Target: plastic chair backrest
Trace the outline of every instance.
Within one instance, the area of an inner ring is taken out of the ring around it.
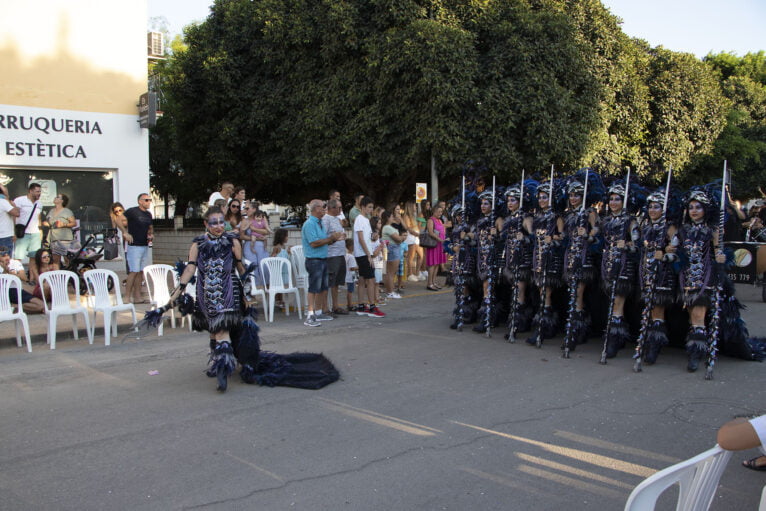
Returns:
[[[66,270],[55,270],[40,274],[39,281],[41,289],[44,290],[47,283],[51,291],[50,296],[50,305],[45,292],[43,292],[43,299],[45,310],[48,311],[54,309],[67,309],[72,308],[69,292],[69,282],[72,281],[74,296],[79,297],[80,295],[79,279],[76,273]]]
[[[169,273],[175,283],[176,279],[174,270],[172,266],[163,264],[156,264],[150,265],[144,268],[144,273],[147,278],[147,287],[151,300],[161,306],[170,301],[170,291],[168,283],[168,275]]]
[[[295,269],[296,275],[307,275],[307,271],[305,267],[305,258],[302,244],[290,248],[290,257]]]
[[[92,298],[94,307],[110,307],[114,305],[123,305],[121,293],[117,292],[113,294],[109,291],[108,285],[110,278],[113,282],[113,289],[118,290],[118,276],[113,271],[104,269],[95,269],[85,272],[84,276],[88,289],[89,296]]]
[[[268,257],[261,260],[260,266],[262,274],[269,275],[268,289],[276,289],[293,288],[292,277],[289,271],[289,262],[287,259],[280,257]],[[287,278],[287,282],[285,282],[283,278],[286,274]],[[285,271],[283,276],[283,269]]]
[[[16,303],[21,304],[21,290],[22,288],[20,279],[16,275],[2,273],[4,274],[0,274],[0,314],[6,314],[10,315],[14,314],[13,310],[14,306],[10,299],[11,293],[15,293],[17,299]],[[21,311],[20,306],[17,311]]]
[[[732,453],[717,446],[694,457],[662,470],[649,477],[639,484],[631,493],[625,505],[625,511],[642,511],[653,510],[660,495],[669,487],[677,483],[679,484],[677,511],[703,511],[708,509],[711,504],[717,488],[718,483]]]

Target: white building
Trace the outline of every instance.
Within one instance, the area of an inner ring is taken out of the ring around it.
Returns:
[[[0,182],[7,183],[12,198],[26,193],[27,183],[34,181],[43,184],[43,205],[52,207],[56,193],[64,193],[70,197],[69,207],[81,222],[84,234],[108,223],[109,204],[119,200],[126,207],[136,206],[136,195],[149,189],[148,130],[139,127],[137,105],[140,95],[147,91],[147,0],[27,0],[23,1],[3,0],[0,21],[0,176]]]

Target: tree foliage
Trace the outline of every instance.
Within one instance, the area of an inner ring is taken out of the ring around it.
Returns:
[[[409,196],[415,182],[428,180],[431,158],[435,157],[442,182],[455,184],[462,165],[468,158],[484,165],[503,181],[516,178],[524,167],[529,173],[554,164],[563,171],[587,164],[610,173],[620,173],[626,165],[653,179],[671,163],[680,176],[707,165],[705,158],[717,158],[723,139],[751,138],[761,124],[743,124],[743,119],[763,119],[758,91],[764,75],[763,53],[741,59],[710,55],[707,62],[628,38],[620,29],[620,21],[597,0],[320,0],[216,0],[206,21],[186,28],[184,42],[164,68],[169,126],[159,125],[152,140],[172,153],[171,159],[152,158],[154,172],[170,174],[152,181],[157,188],[170,187],[181,176],[193,184],[188,196],[204,197],[224,178],[247,186],[249,193],[262,199],[297,204],[337,187],[347,198],[361,189],[383,204]],[[760,146],[750,144],[747,153],[754,162]],[[729,104],[742,105],[734,114]]]

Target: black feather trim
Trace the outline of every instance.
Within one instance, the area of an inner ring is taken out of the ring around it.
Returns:
[[[613,316],[608,324],[606,348],[606,358],[613,358],[617,355],[618,351],[624,347],[626,343],[630,338],[629,328],[626,320],[622,317]]]

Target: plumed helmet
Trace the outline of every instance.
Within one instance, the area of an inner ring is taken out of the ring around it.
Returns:
[[[536,194],[538,195],[542,193],[543,193],[547,194],[550,199],[551,186],[550,182],[546,182],[538,186]]]
[[[484,190],[479,196],[480,201],[482,201],[486,200],[491,203],[492,201],[493,196],[493,192],[490,190]]]
[[[464,213],[464,208],[459,204],[455,204],[451,209],[450,214],[452,218],[456,218],[457,216],[465,214]]]
[[[624,183],[620,182],[615,182],[609,187],[608,191],[608,195],[609,195],[615,194],[625,198],[625,187]]]
[[[567,195],[582,195],[584,192],[584,184],[576,180],[573,180],[568,183],[567,188]]]
[[[660,205],[664,207],[665,203],[665,193],[658,190],[650,194],[647,198],[647,204],[653,202],[659,203]]]
[[[514,185],[507,188],[504,195],[505,195],[506,199],[509,197],[513,197],[517,199],[521,198],[521,187],[518,185]]]
[[[708,195],[704,190],[697,189],[695,190],[689,190],[685,203],[688,206],[689,203],[693,201],[697,201],[706,207],[711,205],[711,199]]]

